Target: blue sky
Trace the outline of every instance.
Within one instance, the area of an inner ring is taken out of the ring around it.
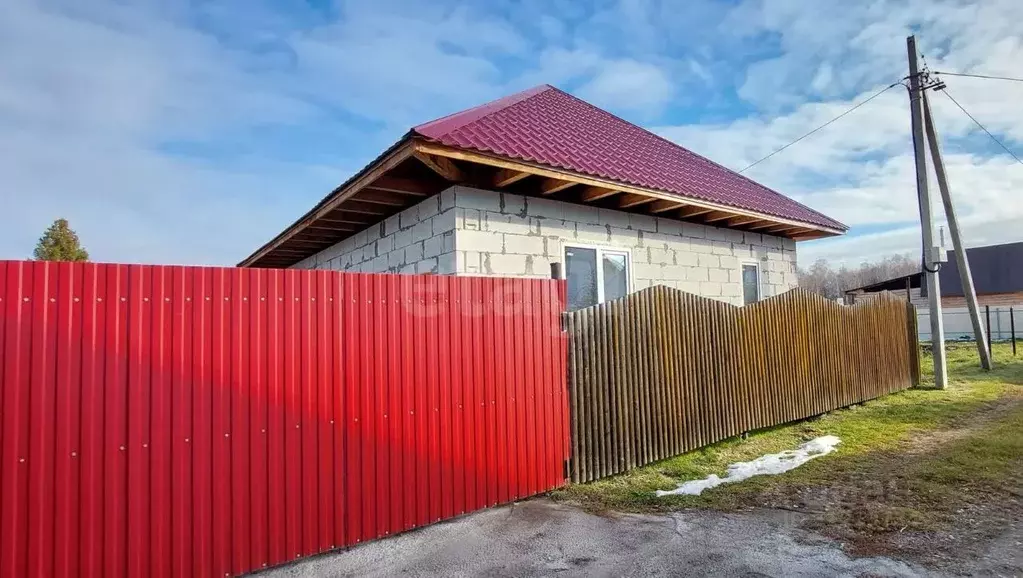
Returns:
[[[906,0],[844,3],[789,1],[588,2],[562,1],[479,2],[434,1],[310,2],[143,0],[135,2],[8,0],[0,4],[0,197],[5,208],[0,229],[0,258],[27,258],[40,232],[57,216],[68,217],[96,261],[233,264],[271,237],[415,124],[541,83],[550,83],[737,170],[905,75],[905,35],[916,32],[931,68],[1023,76],[1023,4],[1010,0],[981,2]],[[822,132],[747,172],[749,176],[853,226],[846,238],[799,244],[802,264],[821,256],[844,263],[919,250],[906,95],[900,86]],[[1023,170],[940,96],[934,102],[953,185],[971,246],[1018,239],[1023,229]],[[1023,153],[1023,85],[949,77],[950,92],[1011,147]]]

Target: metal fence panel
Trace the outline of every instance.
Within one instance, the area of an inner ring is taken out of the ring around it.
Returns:
[[[235,575],[406,530],[564,485],[569,442],[565,364],[567,340],[559,325],[565,294],[564,281],[354,274],[319,271],[0,261],[0,576],[214,576]]]

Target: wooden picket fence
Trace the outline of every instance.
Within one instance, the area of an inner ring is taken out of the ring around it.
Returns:
[[[908,303],[886,293],[867,303],[846,307],[799,289],[742,308],[659,285],[610,302],[565,314],[569,337],[569,375],[572,445],[570,472],[572,482],[585,482],[612,475],[753,430],[813,416],[914,386],[919,380],[919,354],[916,344],[916,314]]]

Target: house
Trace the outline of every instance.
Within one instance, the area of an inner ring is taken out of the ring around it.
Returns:
[[[1015,316],[1023,306],[1023,242],[967,248],[967,255],[982,316],[989,319],[993,339],[1009,338]],[[941,289],[944,325],[947,339],[971,338],[973,333],[954,251],[947,251],[947,259],[938,272],[939,284]],[[930,340],[927,286],[922,271],[845,291],[845,303],[851,304],[871,298],[882,291],[888,291],[909,300],[918,311],[918,324],[922,340]]]
[[[322,268],[360,272],[548,277],[553,263],[563,264],[571,308],[583,307],[659,283],[739,305],[788,290],[796,285],[796,241],[841,235],[846,226],[726,168],[549,85],[543,85],[414,127],[411,131],[268,243],[241,262],[239,266]]]

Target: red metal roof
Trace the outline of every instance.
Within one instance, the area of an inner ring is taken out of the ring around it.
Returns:
[[[429,140],[451,147],[492,154],[604,178],[626,184],[653,189],[834,229],[845,230],[846,226],[785,196],[665,139],[549,85],[542,85],[507,97],[417,126],[412,132]]]

